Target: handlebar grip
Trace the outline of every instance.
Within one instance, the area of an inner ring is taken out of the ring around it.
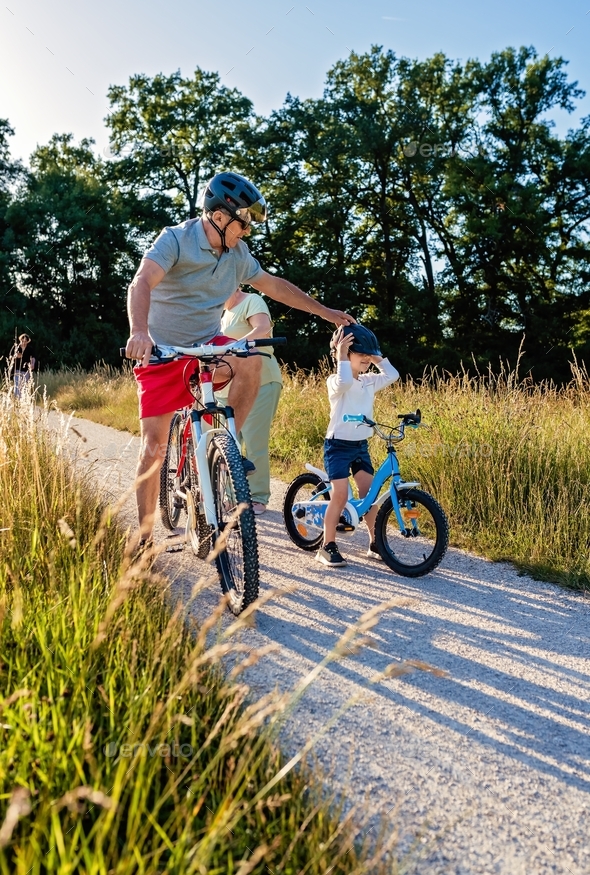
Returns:
[[[126,347],[121,347],[120,349],[119,347],[120,356],[124,358],[126,358]],[[155,344],[152,348],[152,355],[157,355],[159,352],[158,348]]]
[[[363,422],[365,417],[361,414],[344,414],[343,419],[344,422]]]
[[[273,337],[271,338],[265,338],[255,339],[252,343],[257,347],[272,346],[286,344],[287,342],[287,337]]]

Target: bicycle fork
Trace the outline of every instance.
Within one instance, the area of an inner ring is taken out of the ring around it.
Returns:
[[[404,503],[404,493],[413,488],[420,487],[419,481],[407,482],[402,480],[395,448],[390,444],[387,449],[391,465],[391,475],[390,494],[393,508],[401,533],[406,535],[408,528],[406,522],[402,515],[402,507]],[[409,517],[413,531],[418,531],[417,516],[412,515],[412,511],[406,508],[406,515]]]
[[[213,486],[209,475],[208,458],[208,450],[211,439],[217,432],[229,432],[240,450],[232,408],[228,406],[222,407],[216,403],[213,387],[213,376],[207,365],[206,366],[201,368],[200,375],[202,394],[203,409],[198,411],[193,409],[190,414],[191,424],[191,431],[197,466],[202,509],[207,523],[212,526],[217,536],[219,528]],[[213,417],[217,414],[222,414],[226,422],[226,429],[211,429],[204,431],[202,425],[201,419],[208,414]]]

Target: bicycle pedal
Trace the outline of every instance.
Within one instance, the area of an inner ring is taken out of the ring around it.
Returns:
[[[183,536],[174,535],[170,535],[165,540],[165,553],[171,553],[182,552],[184,548],[185,541],[180,539]]]
[[[336,527],[337,532],[346,534],[351,533],[355,531],[355,527],[348,523],[339,523]]]

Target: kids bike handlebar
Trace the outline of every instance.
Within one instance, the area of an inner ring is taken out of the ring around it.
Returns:
[[[389,442],[397,442],[403,440],[405,427],[417,428],[421,425],[425,425],[421,421],[421,412],[418,408],[415,412],[398,415],[398,419],[402,420],[398,426],[391,426],[378,423],[361,414],[343,414],[343,422],[355,422],[359,424],[364,424],[374,429],[376,434],[381,438]]]

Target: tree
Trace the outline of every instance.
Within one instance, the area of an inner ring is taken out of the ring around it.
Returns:
[[[445,191],[447,206],[447,224],[433,223],[446,255],[453,246],[446,273],[447,311],[454,336],[460,336],[482,363],[510,353],[514,359],[523,333],[527,335],[528,365],[536,364],[539,375],[567,378],[567,336],[578,314],[589,306],[582,280],[588,264],[587,239],[590,208],[588,121],[563,140],[555,135],[546,114],[556,107],[571,111],[582,92],[566,78],[563,59],[539,58],[533,48],[495,53],[488,64],[468,63],[465,73],[478,91],[479,133],[480,148],[477,154],[458,156],[448,167]],[[562,368],[556,373],[558,358]]]
[[[7,356],[14,341],[17,329],[16,316],[21,304],[21,296],[18,291],[13,273],[14,247],[14,237],[7,216],[13,196],[14,187],[24,174],[24,169],[20,163],[13,161],[10,157],[8,139],[14,132],[7,120],[0,119],[0,350]]]
[[[157,195],[168,203],[177,221],[197,217],[199,193],[208,179],[220,170],[230,169],[239,153],[244,131],[252,115],[252,102],[237,91],[221,85],[218,73],[206,73],[197,67],[192,78],[182,78],[179,71],[169,76],[159,74],[152,78],[145,75],[137,75],[130,78],[128,86],[112,86],[108,92],[111,108],[106,122],[111,131],[111,149],[118,160],[113,163],[112,171],[121,186],[138,194],[146,190]]]
[[[143,220],[147,230],[156,217],[149,216],[149,202],[143,203],[124,195],[103,178],[104,165],[92,152],[92,140],[83,140],[76,146],[71,135],[55,135],[47,146],[39,147],[31,158],[31,169],[7,211],[16,253],[16,272],[20,297],[19,325],[25,325],[36,341],[38,354],[45,365],[74,364],[90,367],[98,360],[116,363],[119,359],[118,350],[128,336],[125,309],[126,289],[143,249],[139,224]]]

